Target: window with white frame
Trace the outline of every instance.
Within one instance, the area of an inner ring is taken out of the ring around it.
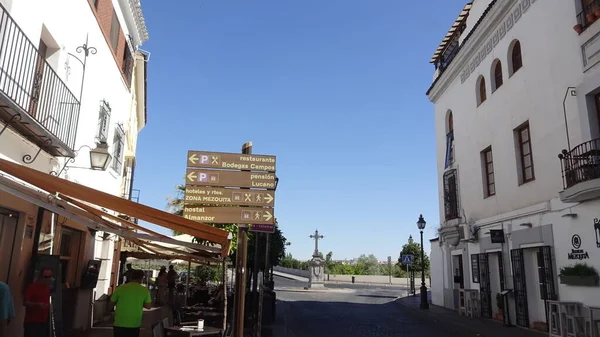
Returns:
[[[124,129],[122,124],[118,124],[113,137],[112,169],[118,173],[121,174],[123,164],[124,144],[124,140],[125,136]]]
[[[103,100],[100,103],[99,113],[98,124],[96,135],[96,140],[100,143],[107,142],[110,122],[110,114],[111,110],[110,106],[107,101]]]

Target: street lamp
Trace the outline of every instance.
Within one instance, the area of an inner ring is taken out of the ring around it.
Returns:
[[[94,149],[89,151],[90,157],[90,165],[93,170],[102,170],[102,171],[106,170],[110,162],[111,156],[108,150],[108,146],[106,142],[100,142]]]
[[[421,295],[420,308],[423,309],[429,309],[428,297],[427,292],[427,288],[425,284],[425,262],[424,258],[423,237],[423,231],[426,225],[426,222],[421,213],[420,215],[417,224],[420,231],[421,247],[421,277],[422,279],[420,291],[421,291]]]

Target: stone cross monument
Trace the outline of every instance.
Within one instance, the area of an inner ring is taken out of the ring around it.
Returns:
[[[315,240],[315,249],[313,253],[313,257],[317,257],[319,256],[318,245],[318,240],[324,238],[324,236],[319,234],[318,230],[315,230],[315,233],[309,237]]]
[[[315,240],[315,249],[313,253],[313,257],[309,263],[310,267],[309,283],[308,288],[324,288],[324,267],[325,261],[319,255],[318,245],[319,239],[323,239],[325,237],[319,234],[318,230],[315,230],[314,234],[310,235],[310,238]]]

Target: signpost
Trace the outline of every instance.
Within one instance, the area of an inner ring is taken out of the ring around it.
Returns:
[[[188,159],[187,166],[197,168],[224,169],[275,172],[276,170],[276,156],[229,153],[214,152],[192,151],[188,151]]]
[[[261,224],[269,224],[274,225],[275,221],[272,209],[252,207],[218,207],[192,206],[186,205],[184,208],[184,217],[188,219],[201,222],[216,223],[238,223]]]
[[[188,204],[200,204],[223,205],[233,205],[260,206],[273,207],[274,203],[275,195],[274,191],[252,190],[229,189],[227,188],[186,186],[184,201]]]
[[[271,189],[275,189],[275,182],[276,178],[274,173],[258,172],[247,172],[218,170],[196,169],[187,169],[186,174],[186,186],[190,185],[195,186],[206,186],[229,187],[252,188]]]
[[[406,265],[407,277],[407,287],[410,289],[408,290],[413,289],[411,282],[411,278],[409,274],[409,265],[411,265],[413,263],[414,257],[413,255],[403,255],[402,254],[401,259],[402,264]]]
[[[275,191],[278,181],[275,175],[276,169],[276,156],[252,155],[252,143],[248,142],[242,146],[242,153],[229,153],[198,151],[188,151],[187,160],[186,179],[183,216],[190,220],[213,224],[234,223],[238,224],[238,242],[236,268],[236,294],[234,314],[234,336],[239,337],[243,335],[246,281],[246,272],[248,230],[257,232],[274,233],[276,220],[274,215]],[[253,269],[254,280],[253,284],[256,291],[258,243],[255,252],[255,265]],[[259,313],[257,325],[260,330],[261,318]]]

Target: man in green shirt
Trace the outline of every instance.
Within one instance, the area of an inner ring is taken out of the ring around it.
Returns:
[[[116,305],[115,318],[113,327],[114,331],[114,337],[139,337],[140,329],[142,322],[143,308],[149,309],[152,307],[151,300],[151,296],[149,290],[145,287],[141,285],[144,275],[143,271],[139,270],[133,270],[131,274],[131,282],[119,286],[111,296],[111,301]]]

